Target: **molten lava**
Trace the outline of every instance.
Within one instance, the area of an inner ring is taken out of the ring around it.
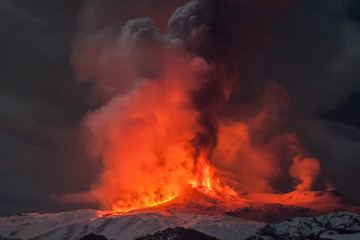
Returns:
[[[189,184],[191,184],[193,188],[197,188],[201,189],[206,193],[213,193],[214,189],[218,189],[219,187],[219,179],[214,176],[214,167],[212,166],[204,153],[201,153],[197,159],[196,163],[196,170],[194,178],[189,180]]]
[[[194,175],[189,178],[184,186],[188,186],[182,190],[182,194],[189,194],[189,189],[191,195],[191,191],[196,191],[203,195],[207,195],[210,197],[218,199],[231,196],[233,197],[237,196],[236,192],[228,186],[222,183],[219,178],[214,175],[215,169],[211,164],[204,153],[203,153],[198,156],[196,163],[196,170]],[[125,206],[121,203],[116,203],[112,205],[112,212],[117,213],[127,212],[132,210],[144,208],[149,208],[166,203],[170,202],[175,199],[179,197],[179,194],[174,195],[153,195],[156,197],[153,199],[145,197],[137,199],[130,203],[129,205]]]

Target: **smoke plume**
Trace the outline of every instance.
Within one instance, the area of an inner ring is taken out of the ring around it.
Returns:
[[[297,156],[293,159],[293,163],[290,169],[290,173],[292,177],[296,180],[300,181],[301,182],[297,185],[296,189],[300,191],[309,190],[311,189],[311,186],[315,178],[318,176],[320,172],[320,168],[319,163],[316,159],[312,158],[307,158],[301,159],[301,155]]]
[[[309,190],[320,169],[319,164],[302,145],[295,134],[281,126],[285,120],[280,113],[291,106],[286,90],[275,81],[256,73],[266,61],[267,54],[266,50],[271,41],[272,24],[277,21],[290,3],[282,0],[272,1],[240,1],[192,0],[184,6],[178,8],[170,18],[165,32],[151,18],[121,19],[106,19],[107,24],[81,25],[72,51],[72,60],[78,81],[92,83],[92,99],[99,107],[87,114],[83,121],[84,130],[88,140],[88,148],[93,155],[102,158],[103,168],[101,176],[92,186],[91,196],[107,208],[123,210],[155,205],[178,196],[189,186],[205,188],[226,194],[236,192],[275,192],[295,189],[293,185],[279,187],[278,182],[293,178],[296,183],[301,182],[296,188],[300,190]],[[90,18],[98,1],[89,1],[83,8],[80,20]],[[301,160],[300,155],[307,156]]]

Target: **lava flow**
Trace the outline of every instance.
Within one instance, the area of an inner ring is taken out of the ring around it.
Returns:
[[[171,202],[177,202],[182,198],[178,195],[185,194],[192,194],[194,190],[200,194],[211,197],[211,198],[218,199],[232,196],[234,201],[237,195],[235,191],[228,186],[222,183],[219,178],[215,177],[214,173],[215,169],[214,168],[204,154],[201,154],[197,159],[196,171],[192,178],[190,178],[182,191],[176,195],[170,196],[169,195],[165,196],[161,195],[156,197],[155,199],[143,198],[133,202],[126,206],[118,205],[114,204],[112,207],[112,212],[117,213],[117,214],[131,211],[136,209],[156,207],[156,206]]]

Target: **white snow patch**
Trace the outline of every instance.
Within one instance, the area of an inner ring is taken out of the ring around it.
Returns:
[[[30,215],[0,218],[0,235],[9,238],[34,239],[50,239],[54,240],[61,239],[77,240],[87,234],[93,233],[104,235],[107,239],[130,240],[168,228],[179,227],[190,228],[214,237],[225,240],[240,239],[245,239],[257,230],[265,225],[265,223],[246,221],[238,218],[227,216],[213,216],[181,213],[159,212],[151,212],[141,213],[137,212],[120,215],[109,215],[97,218],[102,212],[94,210],[81,210],[65,213]]]

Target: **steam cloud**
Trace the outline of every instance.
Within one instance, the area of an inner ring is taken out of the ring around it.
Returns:
[[[286,90],[275,81],[256,75],[256,71],[266,60],[267,54],[265,50],[271,41],[271,27],[288,5],[288,1],[240,1],[192,0],[183,7],[178,8],[169,20],[168,31],[164,33],[150,18],[142,18],[126,21],[115,21],[109,26],[81,26],[72,53],[72,60],[78,81],[93,83],[93,100],[101,107],[88,113],[83,122],[89,141],[88,145],[93,155],[102,157],[104,169],[100,179],[93,184],[91,195],[106,208],[124,209],[151,205],[176,196],[192,181],[199,167],[199,156],[204,155],[214,165],[220,180],[239,192],[276,192],[282,190],[291,191],[295,186],[277,186],[277,182],[292,178],[298,183],[297,190],[309,190],[320,171],[319,164],[301,144],[295,134],[281,127],[283,121],[280,112],[290,106]],[[97,1],[90,1],[83,9],[83,18],[88,17]],[[233,29],[232,22],[239,24]]]

